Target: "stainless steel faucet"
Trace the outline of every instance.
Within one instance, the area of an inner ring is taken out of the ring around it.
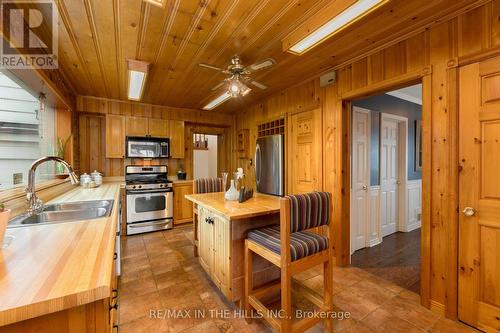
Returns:
[[[79,180],[73,169],[70,164],[63,159],[59,157],[55,156],[48,156],[39,159],[34,162],[31,166],[29,170],[28,179],[28,185],[26,189],[27,207],[27,213],[30,215],[35,214],[41,212],[43,205],[43,201],[36,196],[35,189],[35,172],[37,167],[41,164],[48,161],[55,161],[63,164],[68,172],[71,184],[77,184]]]

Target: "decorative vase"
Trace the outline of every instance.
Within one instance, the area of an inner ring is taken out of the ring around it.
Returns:
[[[225,194],[225,199],[229,201],[237,201],[239,198],[239,193],[237,189],[236,188],[234,179],[231,179],[231,184],[229,189]]]
[[[10,217],[10,212],[12,212],[8,209],[7,209],[0,212],[0,250],[2,247],[4,238],[7,225]]]

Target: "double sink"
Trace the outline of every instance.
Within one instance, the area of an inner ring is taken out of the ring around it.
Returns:
[[[113,206],[113,200],[96,200],[94,201],[86,201],[62,203],[58,203],[44,206],[42,212],[32,215],[20,215],[9,222],[8,227],[17,227],[48,224],[66,222],[73,222],[85,220],[90,220],[109,216]]]

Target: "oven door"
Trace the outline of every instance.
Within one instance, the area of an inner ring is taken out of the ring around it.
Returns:
[[[141,222],[153,220],[173,218],[173,192],[164,190],[148,191],[139,191],[129,190],[126,195],[127,199],[127,223]]]
[[[127,142],[127,158],[155,158],[159,157],[161,153],[160,144],[157,142],[152,141],[128,139]]]

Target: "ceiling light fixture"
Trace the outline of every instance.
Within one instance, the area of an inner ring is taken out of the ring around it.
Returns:
[[[226,91],[221,95],[217,97],[202,108],[205,110],[211,110],[218,106],[226,101],[231,98],[231,95]]]
[[[143,0],[146,2],[156,6],[164,8],[166,6],[166,2],[168,1],[164,0]]]
[[[142,97],[146,80],[148,73],[150,64],[147,62],[129,59],[127,60],[128,66],[128,99],[136,101],[139,101]]]
[[[294,54],[300,55],[308,51],[340,31],[368,14],[388,1],[389,0],[359,0],[355,1],[351,0],[342,2],[336,1],[321,13],[322,17],[328,14],[334,14],[333,18],[328,20],[317,28],[313,27],[318,21],[316,17],[313,17],[302,26],[284,39],[283,44],[284,50]]]
[[[229,83],[227,92],[231,97],[235,98],[246,95],[251,89],[242,82],[239,75],[235,75],[235,76],[230,79],[229,78]]]

